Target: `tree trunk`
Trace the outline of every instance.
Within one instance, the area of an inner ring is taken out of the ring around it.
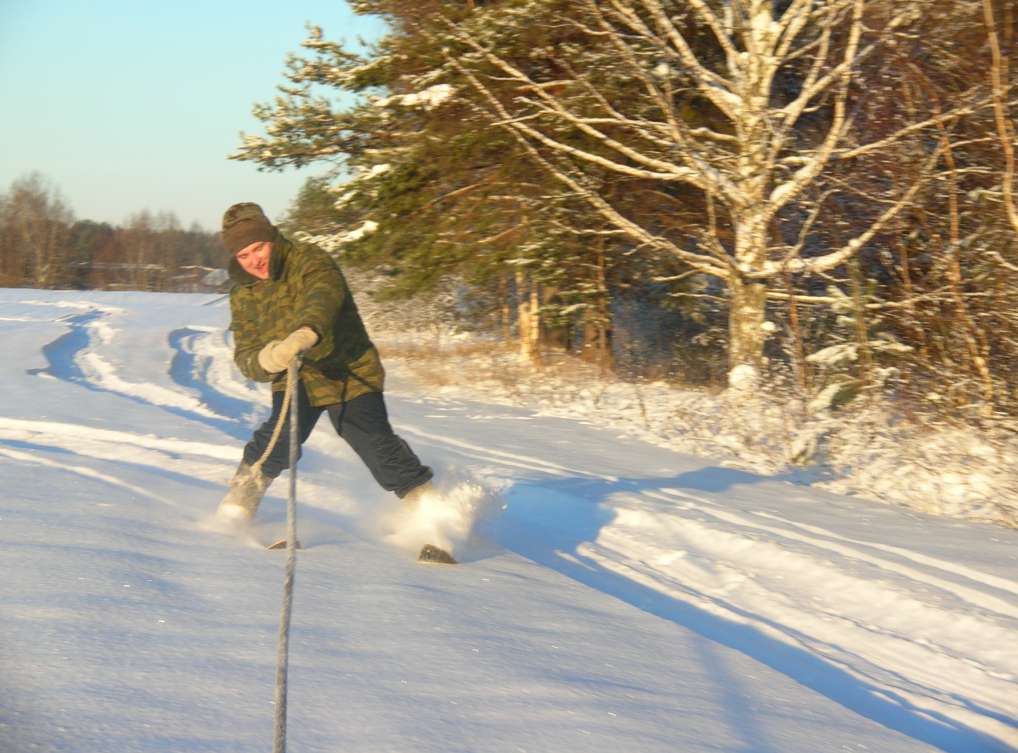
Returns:
[[[540,307],[539,289],[526,272],[518,269],[515,276],[517,299],[517,314],[520,354],[523,359],[535,365],[540,365]]]
[[[529,357],[532,364],[539,367],[542,363],[541,344],[541,303],[540,288],[538,284],[531,281],[529,301],[530,310],[529,315],[529,329],[527,333]]]
[[[541,345],[547,350],[566,352],[571,351],[572,333],[572,328],[567,320],[555,325],[549,325],[546,318],[540,332]],[[540,295],[543,310],[548,310],[548,307],[553,306],[559,301],[559,291],[557,287],[549,286],[541,286]]]
[[[797,303],[791,277],[785,270],[784,277],[785,290],[788,296],[788,310],[789,328],[792,338],[791,353],[795,375],[801,394],[806,395],[810,388],[810,381],[809,364],[806,360],[805,349]]]
[[[858,258],[853,258],[848,266],[850,275],[851,287],[854,310],[853,315],[856,339],[859,350],[859,378],[862,384],[866,385],[870,383],[873,370],[873,356],[868,334],[869,328],[865,306],[865,295],[862,270]]]
[[[529,333],[530,329],[530,311],[528,295],[527,275],[522,269],[518,269],[515,273],[516,303],[517,313],[517,334],[521,358],[529,361],[531,357]]]
[[[611,311],[607,277],[604,236],[600,236],[597,251],[597,347],[600,375],[604,378],[614,367],[614,362],[611,343]]]
[[[734,255],[737,268],[730,276],[728,282],[731,294],[731,307],[729,313],[729,372],[741,366],[750,367],[758,374],[763,363],[764,329],[767,283],[762,280],[748,280],[742,274],[761,269],[766,259],[769,242],[769,223],[767,219],[768,157],[766,150],[767,106],[772,69],[751,55],[740,93],[743,99],[743,106],[736,121],[736,133],[741,145],[736,168],[737,177],[744,199],[742,207],[731,207],[734,235]]]
[[[509,294],[509,287],[508,274],[504,269],[499,275],[498,297],[499,301],[500,323],[504,342],[507,343],[511,341],[511,312]]]
[[[758,282],[749,282],[737,277],[730,282],[731,303],[729,314],[729,365],[731,369],[742,366],[752,367],[758,374],[763,364],[763,351],[765,334],[763,327],[765,316],[766,286]]]
[[[963,276],[959,258],[961,243],[960,216],[958,194],[957,166],[947,132],[941,126],[942,142],[945,147],[945,157],[949,170],[948,195],[950,226],[950,237],[947,269],[957,317],[962,323],[961,331],[967,346],[973,369],[977,373],[981,383],[983,402],[981,406],[981,414],[988,417],[993,413],[994,391],[993,379],[986,358],[989,352],[989,347],[973,321],[965,297]]]
[[[733,370],[741,366],[750,367],[758,373],[764,361],[763,352],[766,337],[763,327],[765,321],[767,286],[765,281],[745,279],[740,272],[759,269],[767,257],[768,235],[764,212],[759,208],[763,206],[763,181],[758,175],[753,175],[752,163],[756,156],[752,153],[745,156],[745,173],[748,177],[744,181],[748,192],[757,200],[750,202],[751,209],[733,216],[735,228],[735,258],[739,272],[733,273],[728,281],[731,297],[729,316],[729,369]]]

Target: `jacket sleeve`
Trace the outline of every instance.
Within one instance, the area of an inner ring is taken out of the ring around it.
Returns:
[[[347,287],[345,279],[336,262],[318,247],[304,247],[302,255],[300,272],[302,292],[298,310],[299,326],[309,326],[319,335],[319,342],[307,352],[308,357],[313,360],[325,358],[334,351],[334,324],[345,301],[347,294]]]
[[[234,360],[242,374],[248,378],[260,382],[271,382],[275,376],[264,370],[258,363],[258,353],[266,343],[262,342],[257,326],[248,312],[248,308],[236,293],[230,295],[231,315],[230,329],[233,333],[234,341]]]

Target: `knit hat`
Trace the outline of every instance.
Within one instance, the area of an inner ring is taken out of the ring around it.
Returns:
[[[222,224],[222,240],[228,252],[233,255],[254,242],[275,240],[276,229],[269,221],[259,205],[251,202],[236,203],[228,208],[224,214]]]

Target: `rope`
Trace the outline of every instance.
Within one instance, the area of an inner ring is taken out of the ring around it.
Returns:
[[[286,390],[279,418],[267,449],[256,465],[258,469],[271,452],[279,438],[287,411],[290,415],[289,428],[289,491],[287,507],[287,557],[284,581],[283,598],[277,642],[277,657],[275,683],[275,720],[273,753],[285,753],[286,747],[288,654],[290,622],[292,607],[295,569],[296,565],[296,514],[297,456],[299,441],[298,410],[292,410],[298,377],[299,357],[294,357],[288,365]]]
[[[276,446],[284,424],[284,418],[287,414],[296,392],[297,376],[297,370],[299,366],[299,357],[295,357],[288,366],[287,373],[287,378],[284,395],[279,417],[267,446],[261,457],[250,467],[255,474],[260,470]],[[294,444],[291,443],[290,451],[291,471],[291,478],[295,470],[295,457]],[[296,415],[291,422],[296,424]]]

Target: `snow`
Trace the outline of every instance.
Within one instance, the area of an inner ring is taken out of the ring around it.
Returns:
[[[1018,528],[1018,435],[1013,426],[989,427],[982,431],[904,420],[892,397],[858,393],[859,383],[835,375],[836,389],[825,393],[828,384],[815,385],[817,392],[803,395],[798,388],[740,370],[737,389],[717,390],[680,386],[667,382],[602,377],[595,366],[570,357],[549,356],[541,372],[524,365],[516,351],[508,352],[489,342],[486,352],[476,339],[409,330],[393,340],[397,353],[410,353],[414,358],[403,359],[412,373],[434,385],[443,396],[525,407],[541,415],[569,417],[677,452],[715,458],[717,463],[751,473],[788,478],[842,494],[908,507],[918,512],[992,522]],[[364,306],[362,311],[377,321],[389,320]],[[831,407],[850,401],[850,409],[830,411]],[[404,364],[389,356],[389,368]]]
[[[337,198],[334,203],[334,207],[338,209],[342,209],[356,197],[358,191],[352,190],[350,191],[346,191]]]
[[[312,235],[302,232],[295,233],[295,238],[300,241],[317,245],[329,252],[335,254],[341,253],[344,247],[349,244],[363,239],[377,232],[379,224],[371,220],[365,220],[362,224],[351,230],[335,234],[319,235]]]
[[[440,493],[412,515],[378,489],[350,450],[322,424],[307,445],[299,473],[300,538],[290,662],[289,745],[293,751],[638,751],[645,753],[684,751],[1004,751],[1018,747],[1017,530],[939,517],[826,492],[789,478],[748,472],[625,436],[609,425],[445,392],[414,380],[412,369],[389,359],[391,382],[387,400],[395,428],[436,471]],[[215,296],[0,290],[4,399],[0,417],[0,569],[0,751],[244,751],[270,748],[275,649],[284,556],[259,548],[283,528],[286,482],[276,482],[249,536],[227,537],[208,524],[250,430],[268,415],[266,389],[244,381],[231,363],[226,301]],[[457,567],[417,565],[410,552],[438,531],[464,563]],[[400,334],[375,331],[383,350]]]
[[[421,91],[403,95],[395,95],[377,100],[375,104],[380,107],[386,107],[394,104],[404,107],[421,107],[426,110],[434,109],[450,99],[455,94],[456,88],[448,84],[435,84]]]
[[[433,109],[446,101],[453,96],[455,92],[455,88],[448,84],[436,84],[420,92],[401,96],[401,104],[404,106],[413,106],[422,105],[427,109]]]
[[[806,356],[806,361],[814,364],[828,366],[834,366],[848,362],[853,362],[857,360],[858,356],[858,345],[855,343],[839,343]]]
[[[376,232],[379,226],[376,222],[370,220],[366,220],[358,227],[338,237],[338,244],[343,245],[360,240]]]
[[[807,403],[807,412],[811,414],[819,414],[830,409],[834,403],[836,398],[846,390],[847,382],[833,382],[825,387],[811,400]]]
[[[745,391],[751,389],[757,385],[759,381],[759,375],[756,369],[752,365],[746,364],[741,364],[731,369],[728,376],[728,381],[730,388],[736,391]]]

